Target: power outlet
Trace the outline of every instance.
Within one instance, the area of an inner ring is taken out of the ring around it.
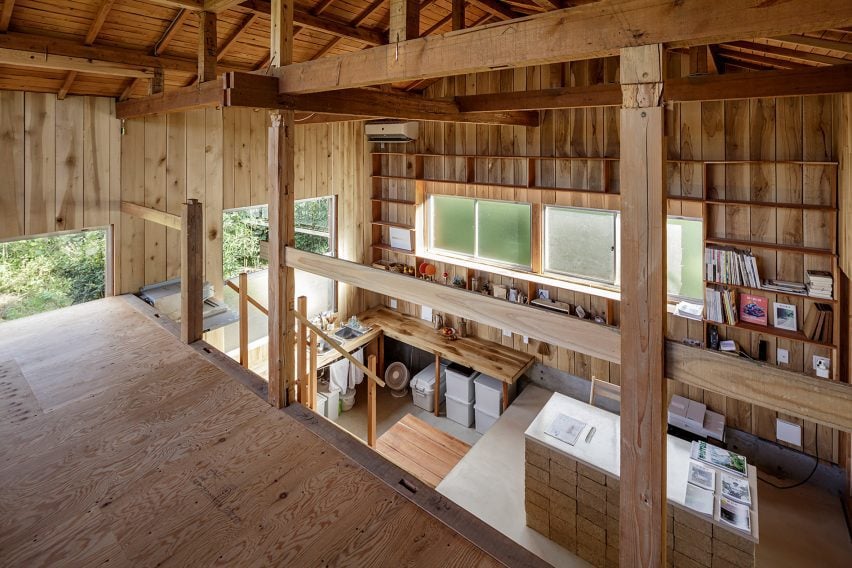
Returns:
[[[511,330],[503,329],[502,331],[502,335],[506,337],[512,337],[512,332]]]
[[[829,358],[813,355],[813,368],[816,372],[817,376],[823,378],[829,378],[829,371],[831,362]]]
[[[393,298],[392,297],[389,301],[389,307],[392,309],[397,309],[398,305],[398,303],[397,299]]]
[[[778,348],[776,358],[778,364],[789,364],[789,351],[786,349]]]

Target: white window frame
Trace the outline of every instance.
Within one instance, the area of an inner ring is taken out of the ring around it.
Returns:
[[[620,212],[615,210],[602,209],[555,205],[544,205],[542,213],[542,232],[541,236],[542,260],[542,274],[578,282],[589,283],[620,289],[621,263]],[[548,264],[548,236],[548,210],[569,210],[582,213],[591,212],[599,212],[611,214],[614,225],[614,271],[614,280],[612,281],[550,268]]]

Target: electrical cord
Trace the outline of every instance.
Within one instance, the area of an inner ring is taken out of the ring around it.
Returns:
[[[807,477],[800,481],[791,485],[782,486],[775,483],[759,475],[757,476],[759,480],[777,489],[783,490],[792,489],[800,486],[808,482],[814,475],[818,468],[819,462],[819,458],[814,458],[814,466],[810,473],[809,473]]]

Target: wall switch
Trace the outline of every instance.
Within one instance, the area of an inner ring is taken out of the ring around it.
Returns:
[[[392,309],[397,309],[398,305],[398,303],[397,299],[393,298],[392,297],[389,301],[389,307]]]
[[[503,329],[502,331],[502,335],[506,337],[512,337],[512,332],[511,330]]]
[[[525,344],[529,344],[529,337],[525,335],[524,337],[523,335],[523,343]]]
[[[777,440],[796,446],[801,447],[802,443],[802,429],[800,425],[782,420],[783,419],[777,419],[776,426],[776,436]]]
[[[777,348],[777,354],[776,358],[778,364],[789,364],[789,353],[787,349]]]

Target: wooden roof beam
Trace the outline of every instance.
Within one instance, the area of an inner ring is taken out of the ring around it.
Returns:
[[[510,7],[497,0],[468,0],[469,3],[492,15],[501,20],[509,20],[523,17],[523,15],[515,11]]]
[[[154,114],[161,114],[222,106],[224,93],[221,78],[196,85],[171,90],[167,92],[131,100],[127,100],[116,104],[116,117],[120,119],[136,118]]]
[[[807,52],[766,44],[747,41],[736,41],[724,43],[721,47],[726,49],[747,50],[759,52],[799,60],[797,61],[819,65],[840,65],[850,63],[849,60]]]
[[[844,25],[852,19],[852,3],[837,3],[832,0],[792,0],[779,4],[768,4],[761,0],[697,0],[687,3],[663,4],[656,0],[632,0],[629,22],[624,19],[624,5],[611,0],[550,12],[516,21],[498,23],[484,27],[377,47],[351,54],[294,64],[274,71],[280,79],[281,93],[299,94],[455,75],[500,69],[611,56],[621,48],[644,44],[663,43],[676,48],[738,40],[749,37],[769,37],[815,29]],[[709,23],[701,14],[713,12],[715,17]]]
[[[108,15],[111,10],[115,0],[103,0],[94,20],[90,26],[84,41],[85,45],[89,46],[94,43],[104,24]],[[77,71],[69,71],[66,76],[57,94],[58,100],[63,100],[67,95],[77,76]]]
[[[259,17],[257,13],[253,13],[248,16],[223,44],[218,50],[216,57],[216,61],[220,61],[234,45],[245,32],[256,22]]]
[[[207,12],[220,13],[238,5],[244,0],[204,0],[203,10]]]
[[[191,12],[185,9],[180,9],[153,48],[153,55],[158,56],[162,54],[174,38],[182,28],[189,15]]]
[[[294,22],[300,26],[312,29],[343,38],[353,39],[371,45],[381,45],[387,43],[383,33],[370,29],[357,27],[357,23],[353,25],[347,23],[298,10],[294,10]],[[270,4],[267,0],[244,0],[240,6],[258,13],[269,14],[271,9]]]
[[[814,66],[766,56],[753,54],[731,49],[719,49],[719,55],[727,60],[734,60],[763,66],[765,68],[769,68],[782,70],[801,69],[809,68]]]
[[[116,61],[73,56],[37,51],[0,47],[0,64],[7,65],[63,71],[72,71],[102,75],[128,77],[148,77],[153,76],[156,67],[130,63],[121,63]]]
[[[4,0],[2,11],[0,11],[0,32],[4,33],[8,30],[10,23],[15,3],[15,0]]]
[[[852,43],[849,43],[801,35],[784,35],[772,38],[783,42],[827,50],[842,52],[848,54],[852,54]]]

